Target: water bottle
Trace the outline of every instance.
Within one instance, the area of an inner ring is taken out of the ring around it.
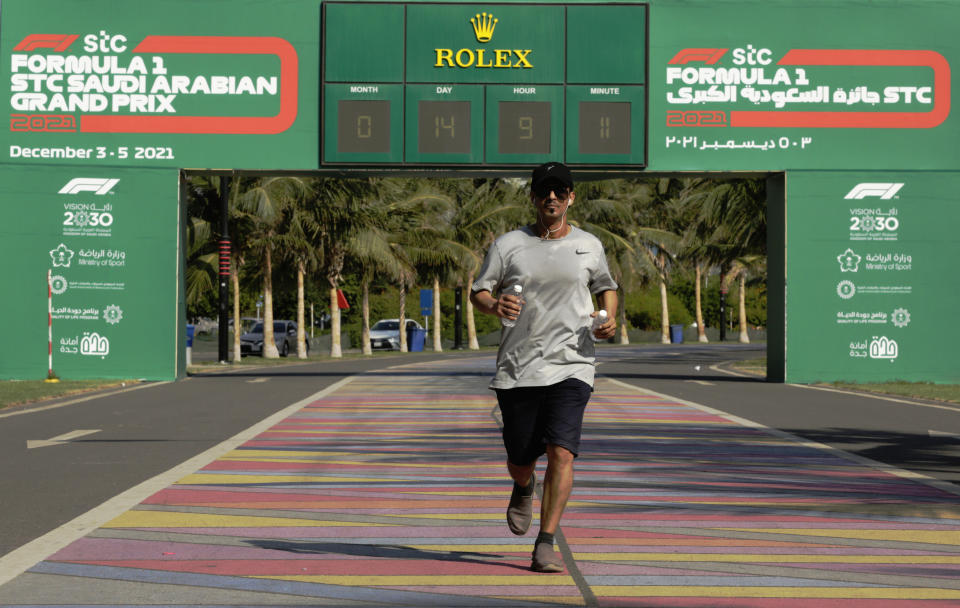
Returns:
[[[517,284],[509,288],[507,292],[508,295],[512,295],[521,298],[521,305],[526,302],[522,298],[522,285]],[[501,322],[504,327],[512,327],[516,325],[516,320],[511,320],[505,317],[501,317]]]
[[[597,342],[601,339],[596,338],[594,333],[597,328],[601,325],[607,321],[608,314],[606,310],[601,309],[593,319],[590,330],[590,334],[593,341]]]

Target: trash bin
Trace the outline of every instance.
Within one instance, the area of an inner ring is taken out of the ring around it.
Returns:
[[[670,341],[674,344],[683,343],[683,330],[684,326],[681,324],[674,325],[670,325]]]
[[[192,365],[192,346],[193,340],[195,333],[195,325],[191,324],[186,324],[186,347],[185,362],[188,367]]]
[[[424,350],[426,331],[425,329],[417,329],[415,328],[408,331],[408,350],[411,352],[420,352]]]

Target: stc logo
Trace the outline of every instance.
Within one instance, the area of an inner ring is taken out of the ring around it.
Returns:
[[[892,199],[904,185],[904,183],[859,183],[845,195],[844,199],[863,199],[869,197],[878,197],[884,200]]]
[[[110,192],[115,185],[119,182],[119,179],[109,178],[73,178],[64,187],[59,190],[59,194],[77,194],[81,192],[92,192],[97,195],[104,195]]]

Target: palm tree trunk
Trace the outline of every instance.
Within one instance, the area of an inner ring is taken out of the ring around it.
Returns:
[[[399,332],[400,352],[408,352],[408,347],[405,328],[405,310],[406,288],[405,280],[402,279],[400,287],[399,318]]]
[[[745,344],[750,342],[748,334],[746,313],[745,306],[745,294],[746,272],[745,270],[740,273],[738,286],[739,288],[739,317],[740,329],[739,342]]]
[[[433,282],[433,309],[434,314],[433,323],[433,347],[435,352],[442,352],[441,333],[440,297],[440,291],[439,278],[435,274]]]
[[[369,306],[369,288],[370,280],[365,277],[362,283],[362,327],[361,331],[362,353],[365,355],[372,355],[372,349],[370,341]]]
[[[661,342],[664,344],[670,344],[669,318],[669,314],[667,294],[666,282],[662,274],[659,281],[659,285],[661,304]]]
[[[304,319],[305,315],[304,296],[304,283],[305,265],[302,259],[297,261],[297,357],[304,360],[307,356],[305,336],[305,326]]]
[[[263,325],[264,329],[262,351],[263,358],[275,359],[280,357],[276,345],[273,328],[272,272],[272,264],[271,249],[268,245],[265,249],[264,262],[264,276],[263,280],[264,294],[264,314]]]
[[[465,306],[467,324],[468,340],[468,348],[471,350],[479,350],[478,340],[476,330],[476,325],[474,315],[474,307],[468,294]],[[467,282],[467,289],[470,290],[474,279],[474,272],[469,272]]]
[[[240,336],[242,335],[242,331],[240,315],[240,294],[238,270],[236,255],[231,252],[231,264],[230,271],[233,296],[233,317],[234,321],[233,328],[233,361],[238,362],[242,359]]]
[[[330,288],[331,331],[331,351],[330,356],[333,358],[341,358],[342,354],[341,341],[340,337],[341,325],[340,313],[338,301],[336,284]]]
[[[619,330],[620,334],[619,343],[622,345],[626,345],[630,343],[628,334],[626,317],[625,306],[626,299],[625,296],[625,291],[621,289],[619,290],[624,296],[620,299],[619,316]]]
[[[695,311],[698,334],[698,341],[704,343],[709,341],[706,335],[702,311],[702,297],[701,293],[702,273],[701,263],[698,260],[695,264],[696,277],[695,290]]]

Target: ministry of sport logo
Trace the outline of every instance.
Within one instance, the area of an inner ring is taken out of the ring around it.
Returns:
[[[58,191],[61,194],[78,194],[82,192],[91,192],[97,195],[104,195],[110,193],[112,189],[119,181],[119,179],[113,178],[92,178],[78,177],[72,179]]]
[[[857,200],[872,197],[877,197],[883,200],[889,200],[894,198],[894,197],[904,185],[904,183],[874,183],[860,183],[853,187],[844,197],[846,200]]]

